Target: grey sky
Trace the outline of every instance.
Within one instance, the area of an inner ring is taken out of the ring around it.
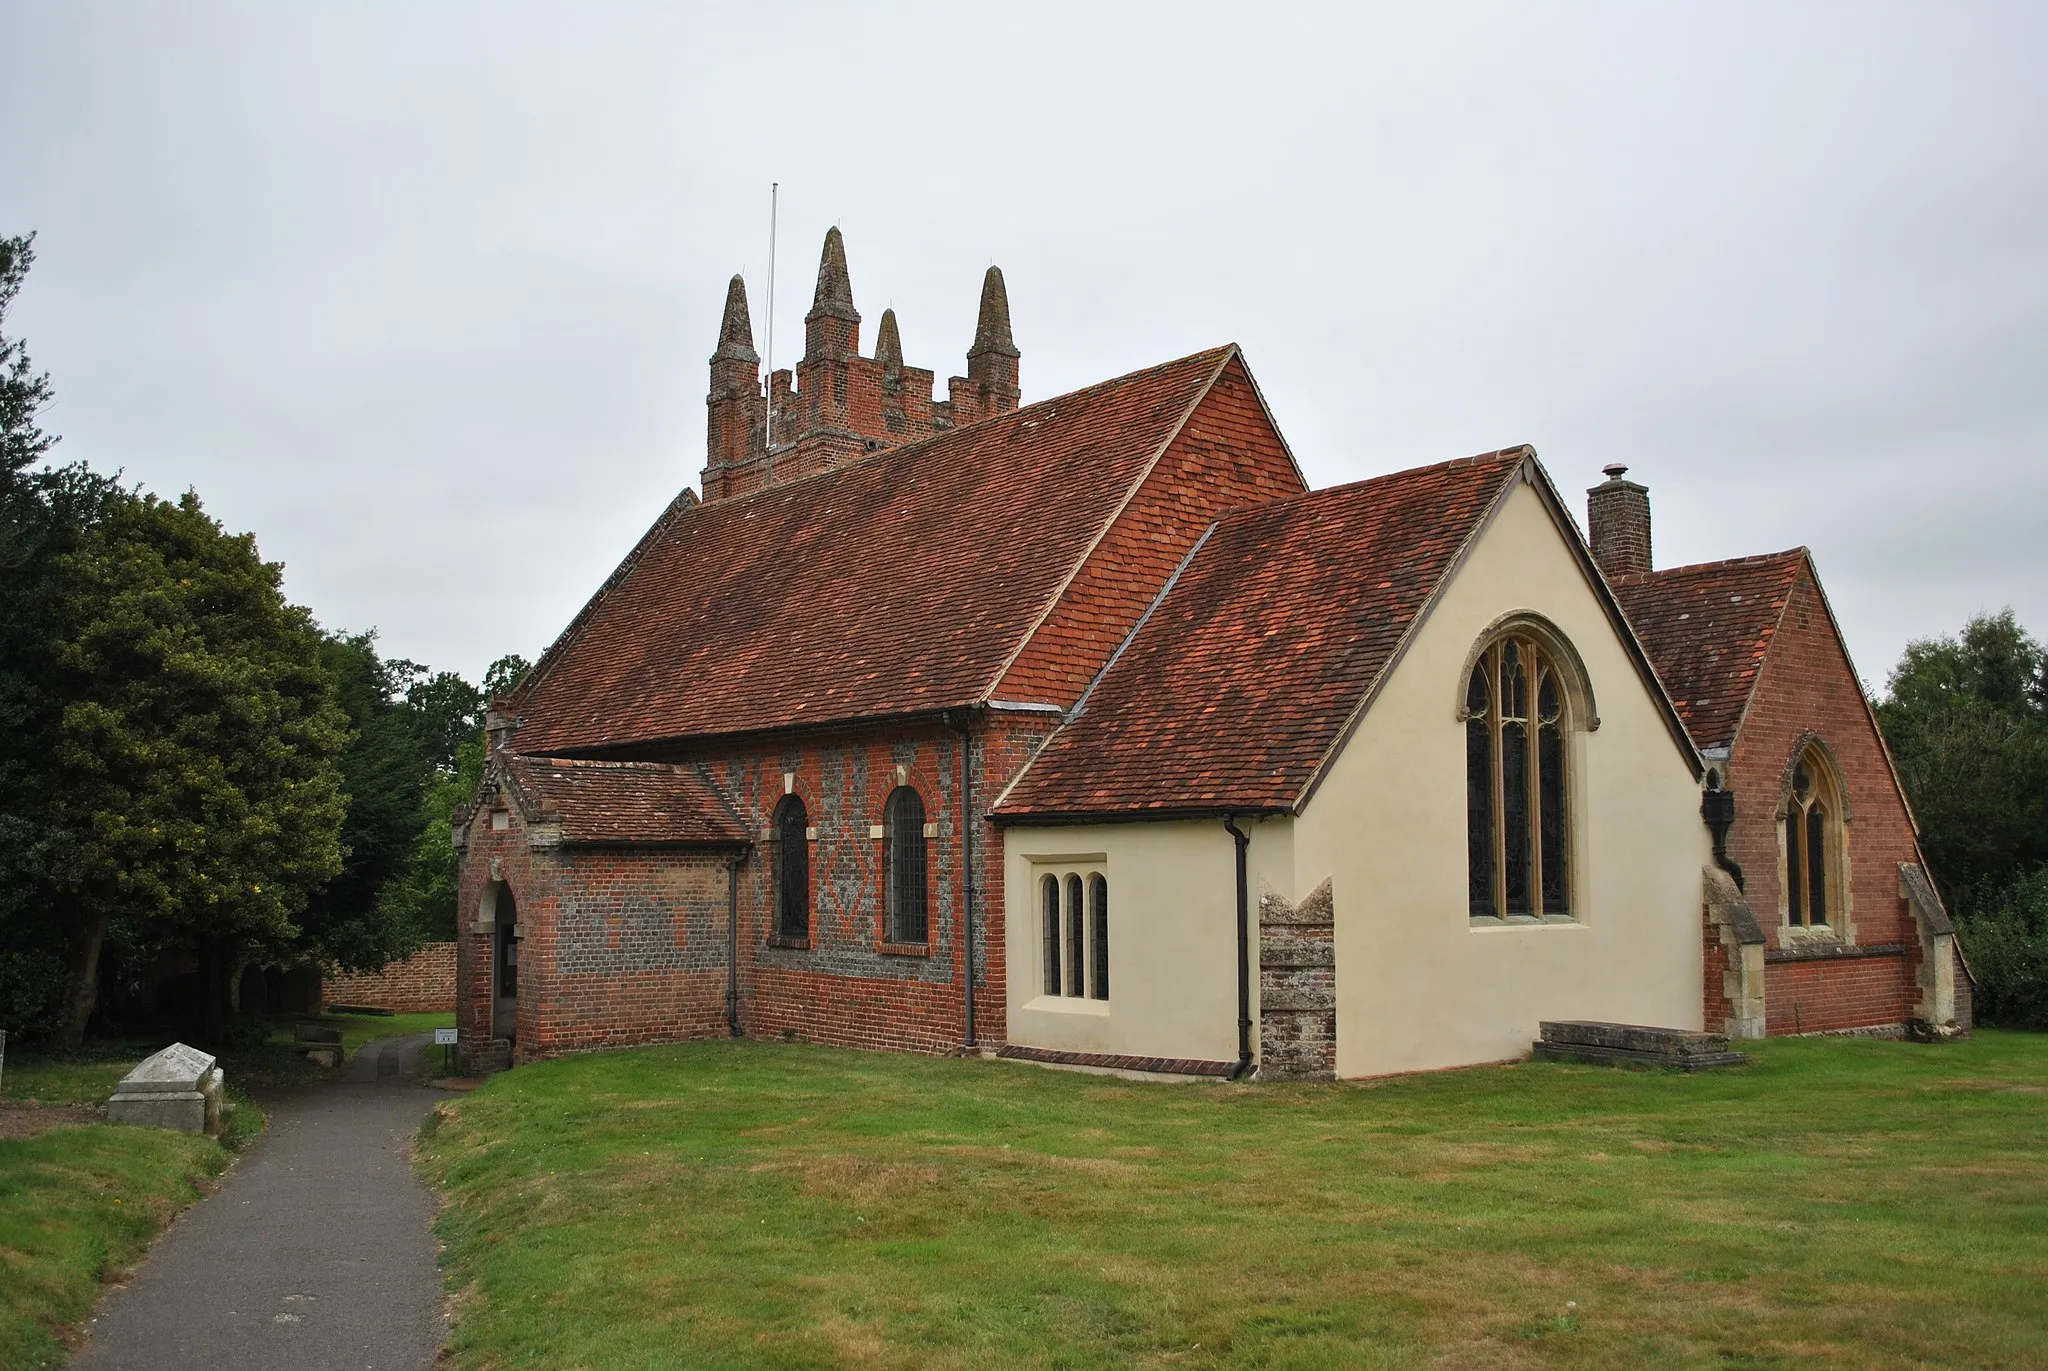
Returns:
[[[1312,482],[1321,485],[1527,441],[1574,500],[1615,460],[1652,487],[1659,565],[1811,545],[1864,678],[1879,685],[1904,643],[2009,603],[2038,635],[2048,631],[2048,239],[2048,5],[1533,5],[1291,8],[1164,6],[977,6],[21,5],[0,7],[0,234],[37,229],[39,262],[10,322],[57,385],[61,452],[170,493],[195,485],[214,514],[287,564],[287,589],[333,628],[380,628],[387,650],[475,675],[500,652],[539,653],[703,459],[705,373],[727,275],[744,269],[764,327],[768,180],[783,183],[777,363],[794,361],[823,229],[843,226],[865,347],[893,303],[911,364],[961,372],[983,267],[1006,270],[1027,402],[1216,343],[1238,340]]]

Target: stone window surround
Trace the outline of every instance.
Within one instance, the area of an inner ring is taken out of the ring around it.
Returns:
[[[1780,774],[1780,797],[1774,814],[1777,874],[1777,946],[1782,950],[1825,950],[1857,946],[1849,847],[1853,814],[1840,767],[1822,736],[1809,729],[1796,738]],[[1825,856],[1831,909],[1829,923],[1796,925],[1790,922],[1789,868],[1787,822],[1791,804],[1794,774],[1803,760],[1811,765],[1817,759],[1815,784],[1833,804],[1835,822]]]
[[[1563,689],[1561,720],[1565,744],[1564,803],[1568,841],[1566,868],[1568,893],[1567,914],[1468,915],[1468,931],[1478,933],[1550,927],[1582,927],[1584,853],[1586,842],[1581,821],[1581,780],[1585,767],[1585,736],[1598,730],[1601,722],[1594,690],[1584,662],[1571,640],[1548,618],[1532,610],[1516,610],[1495,618],[1476,638],[1454,682],[1454,721],[1461,731],[1471,716],[1466,704],[1468,684],[1482,657],[1502,638],[1518,634],[1533,638],[1549,659]]]
[[[1108,854],[1100,853],[1034,855],[1029,859],[1031,900],[1030,912],[1032,935],[1029,945],[1033,950],[1029,966],[1018,969],[1035,992],[1021,1007],[1031,1011],[1102,1017],[1111,1015],[1116,978],[1111,975],[1111,999],[1094,999],[1094,927],[1085,910],[1092,878],[1099,877],[1109,887]],[[1080,877],[1084,906],[1083,941],[1085,963],[1080,997],[1066,993],[1068,971],[1062,950],[1062,991],[1056,995],[1044,991],[1045,980],[1042,889],[1047,877],[1059,881],[1061,918],[1060,935],[1064,950],[1067,933],[1066,883],[1069,876]]]

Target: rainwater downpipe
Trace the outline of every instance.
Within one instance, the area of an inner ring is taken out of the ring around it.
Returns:
[[[735,1039],[740,1038],[738,975],[738,883],[739,871],[744,855],[735,855],[728,863],[728,967],[727,1006],[729,1035]]]
[[[1703,792],[1701,817],[1710,830],[1713,860],[1731,877],[1739,891],[1744,889],[1744,874],[1741,867],[1726,851],[1727,836],[1736,816],[1735,793],[1723,785],[1719,770],[1709,770],[1709,786]]]
[[[1227,1077],[1233,1081],[1244,1079],[1252,1069],[1250,986],[1249,909],[1247,870],[1249,835],[1236,825],[1234,815],[1225,814],[1224,826],[1234,839],[1235,856],[1237,958],[1238,1060]]]
[[[974,825],[971,778],[971,732],[964,719],[956,723],[950,710],[943,717],[945,723],[960,734],[959,808],[963,896],[962,917],[964,957],[964,1027],[966,1048],[973,1049],[977,1044],[975,986],[975,930],[974,907],[976,893],[972,851]]]

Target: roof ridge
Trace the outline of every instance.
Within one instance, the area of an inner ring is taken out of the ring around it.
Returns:
[[[1612,579],[1618,584],[1631,585],[1640,584],[1657,577],[1751,565],[1762,565],[1810,556],[1809,550],[1803,545],[1777,552],[1752,554],[1739,557],[1720,559],[1662,568]]]
[[[845,473],[860,470],[883,459],[898,458],[1000,422],[1022,420],[1038,410],[1099,392],[1162,371],[1233,352],[1238,345],[1226,343],[1099,381],[1072,391],[1044,399],[908,442],[858,454],[850,460],[797,476],[738,495],[700,501],[693,507],[706,512],[741,506],[765,496]]]
[[[1221,522],[1258,512],[1272,512],[1317,498],[1359,491],[1369,487],[1460,467],[1496,463],[1506,467],[1536,455],[1533,446],[1521,445],[1465,457],[1424,464],[1253,503],[1234,506],[1219,513],[1216,521]]]

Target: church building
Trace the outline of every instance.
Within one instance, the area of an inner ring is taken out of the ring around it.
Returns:
[[[1366,1076],[1519,1057],[1544,1019],[1597,1019],[1753,1035],[1850,1029],[1940,1036],[1967,1028],[1967,975],[1918,854],[1910,816],[1805,554],[1665,572],[1649,568],[1647,493],[1619,475],[1592,492],[1590,548],[1532,450],[1523,446],[1311,492],[1237,347],[1217,347],[1026,406],[1002,273],[988,269],[966,370],[936,400],[933,372],[906,365],[892,311],[867,356],[838,230],[826,238],[801,361],[762,378],[741,278],[732,279],[711,365],[703,494],[680,494],[490,720],[487,775],[453,829],[462,862],[457,1021],[467,1070],[613,1046],[731,1036],[1240,1078]]]

